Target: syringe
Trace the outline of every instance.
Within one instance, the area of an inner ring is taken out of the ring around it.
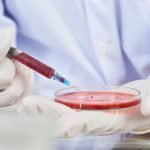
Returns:
[[[50,79],[53,78],[53,80],[56,80],[62,83],[67,85],[71,85],[71,83],[63,77],[57,73],[54,72],[56,71],[52,68],[41,62],[25,53],[21,51],[16,48],[12,47],[10,47],[9,52],[7,54],[8,57],[17,61],[18,61],[23,64],[27,66],[37,72],[46,77]]]

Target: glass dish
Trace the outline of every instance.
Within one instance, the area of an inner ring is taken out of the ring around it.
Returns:
[[[110,87],[73,87],[62,89],[58,91],[56,91],[55,96],[55,101],[62,104],[67,105],[67,106],[77,110],[112,110],[128,108],[132,107],[139,106],[141,100],[140,97],[140,91],[137,90],[132,88],[120,86],[112,86]]]

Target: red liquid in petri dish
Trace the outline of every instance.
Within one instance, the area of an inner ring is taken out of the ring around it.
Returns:
[[[73,92],[71,93],[63,94],[55,98],[55,101],[68,106],[74,109],[78,109],[93,110],[99,110],[114,109],[131,107],[139,104],[141,100],[140,99],[139,97],[136,97],[136,95],[132,94],[116,92]]]

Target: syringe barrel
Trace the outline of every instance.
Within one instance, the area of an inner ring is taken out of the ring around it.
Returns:
[[[27,66],[32,69],[41,74],[50,79],[51,78],[54,76],[55,72],[56,71],[52,68],[41,62],[34,58],[23,52],[18,51],[16,48],[11,47],[7,55],[7,56],[12,58]]]

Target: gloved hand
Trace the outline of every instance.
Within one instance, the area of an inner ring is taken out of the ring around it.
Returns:
[[[109,113],[100,111],[83,111],[77,112],[72,109],[68,107],[50,100],[48,98],[44,98],[39,96],[32,96],[26,97],[23,101],[22,106],[17,110],[20,112],[25,112],[31,114],[41,114],[49,116],[53,116],[54,120],[54,123],[57,123],[56,129],[55,136],[60,137],[71,137],[80,134],[94,134],[99,135],[120,132],[118,133],[128,132],[136,134],[142,134],[146,133],[150,131],[150,80],[139,80],[132,82],[125,85],[125,86],[135,88],[141,91],[142,93],[142,99],[140,107],[137,110],[133,111],[135,113],[130,113],[125,114],[118,111],[111,113],[110,111]]]
[[[33,91],[34,83],[33,72],[29,69],[23,65],[10,59],[6,57],[6,55],[10,47],[13,36],[13,30],[10,29],[12,28],[0,28],[0,111],[5,105],[5,109],[14,106],[18,106],[16,105],[20,103],[21,98],[32,93]]]

